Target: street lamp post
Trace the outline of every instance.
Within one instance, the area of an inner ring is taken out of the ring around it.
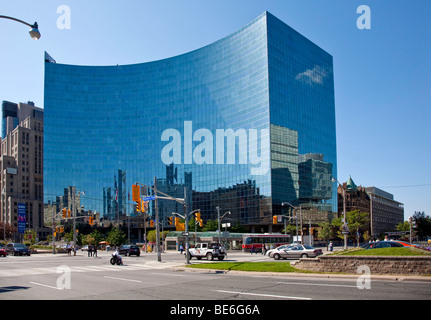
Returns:
[[[221,227],[220,225],[222,219],[223,221],[223,219],[226,215],[227,214],[231,214],[231,212],[229,211],[225,212],[221,218],[220,215],[220,207],[218,206],[215,208],[217,209],[218,217],[218,243],[221,243],[221,239],[220,232]]]
[[[154,193],[155,206],[156,216],[156,242],[158,262],[162,261],[161,257],[160,246],[160,242],[159,235],[160,237],[159,224],[158,204],[157,201],[159,199],[165,199],[175,201],[180,203],[183,204],[184,208],[185,208],[185,212],[187,212],[186,189],[185,187],[184,190],[184,199],[176,198],[169,195],[159,190],[157,190],[157,179],[158,178],[154,177],[154,186],[152,187],[149,186],[144,184],[136,183],[135,185],[144,187],[150,189],[155,192]],[[188,232],[187,219],[187,214],[186,217],[186,232]],[[159,193],[164,196],[158,196]],[[186,237],[188,243],[188,234]],[[144,200],[145,202],[145,197]]]
[[[344,222],[343,226],[342,231],[344,238],[344,250],[348,249],[347,248],[347,230],[346,211],[346,191],[336,178],[334,176],[332,179],[332,182],[337,182],[340,187],[341,185],[342,189],[343,205],[343,212]]]
[[[296,207],[291,204],[292,203],[286,202],[282,202],[281,206],[287,205],[293,208],[294,210],[299,208],[300,212],[301,222],[302,220],[302,210],[301,206]],[[296,230],[297,242],[298,240],[298,217],[296,213],[295,217],[296,223]],[[301,242],[300,242],[302,245],[302,227],[301,230]]]
[[[187,213],[187,208],[186,201],[184,201],[184,205],[185,209],[184,216],[176,212],[172,212],[172,215],[175,215],[183,219],[185,219],[185,227],[186,247],[186,264],[190,264],[189,249],[189,236],[188,221],[188,217],[191,215],[195,214],[195,213],[200,211],[200,209],[198,209],[194,210],[189,213]]]
[[[40,39],[41,35],[39,30],[38,29],[38,25],[36,21],[33,25],[19,19],[7,16],[1,15],[0,14],[0,18],[2,18],[12,20],[26,25],[30,27],[29,33],[32,39],[36,40]]]

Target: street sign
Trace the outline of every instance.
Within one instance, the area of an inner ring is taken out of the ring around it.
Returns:
[[[187,232],[182,232],[182,236],[187,236],[190,234]]]
[[[143,200],[144,201],[149,201],[157,199],[156,198],[156,196],[146,196],[148,197],[144,197]]]

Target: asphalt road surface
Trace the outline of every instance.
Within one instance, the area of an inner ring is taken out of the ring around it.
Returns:
[[[0,300],[157,300],[172,301],[185,300],[190,301],[207,300],[236,302],[269,300],[273,301],[310,300],[431,300],[431,281],[392,279],[359,279],[359,276],[332,278],[314,275],[306,275],[246,273],[228,273],[213,271],[185,271],[174,267],[185,265],[185,258],[178,253],[165,253],[161,255],[162,261],[158,262],[156,254],[143,254],[139,257],[124,257],[124,266],[113,266],[109,264],[110,255],[105,252],[99,252],[98,257],[88,257],[86,252],[79,252],[77,256],[67,256],[67,254],[44,254],[27,257],[12,257],[0,258]],[[265,256],[240,253],[228,254],[228,261],[275,261]],[[191,263],[199,263],[196,259]]]

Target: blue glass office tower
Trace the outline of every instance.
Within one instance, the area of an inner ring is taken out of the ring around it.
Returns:
[[[132,213],[130,196],[133,183],[153,184],[156,176],[158,189],[176,197],[183,197],[186,191],[190,210],[201,209],[203,219],[216,219],[218,205],[221,213],[231,211],[230,220],[257,232],[278,230],[272,223],[273,214],[288,214],[288,207],[280,204],[285,201],[295,206],[301,205],[316,217],[326,217],[337,210],[336,191],[330,179],[336,175],[336,145],[335,110],[332,56],[266,11],[240,30],[203,48],[171,58],[141,64],[113,66],[83,66],[59,64],[49,59],[45,61],[44,179],[45,202],[54,202],[70,185],[86,194],[79,199],[84,208],[98,211],[106,218]],[[178,203],[161,200],[159,205],[163,218],[183,209]]]

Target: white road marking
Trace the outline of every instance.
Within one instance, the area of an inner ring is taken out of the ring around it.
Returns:
[[[29,283],[45,287],[58,290],[63,290],[60,288],[44,284],[42,284],[34,282],[29,282]]]
[[[291,299],[300,300],[311,300],[311,298],[303,297],[284,296],[279,295],[265,294],[254,293],[242,292],[229,291],[221,290],[216,290],[214,291],[225,293],[235,294],[246,295],[257,296],[275,298]]]
[[[112,277],[108,276],[104,276],[105,278],[124,281],[135,282],[140,283],[143,281],[130,279],[122,278]]]
[[[304,283],[286,282],[276,282],[279,284],[285,284],[289,285],[290,284],[295,285],[312,286],[316,286],[333,287],[342,287],[353,288],[357,288],[357,286],[349,285],[328,284],[308,283]]]
[[[168,276],[181,277],[185,277],[186,275],[171,274],[163,273],[151,273],[154,274]]]

